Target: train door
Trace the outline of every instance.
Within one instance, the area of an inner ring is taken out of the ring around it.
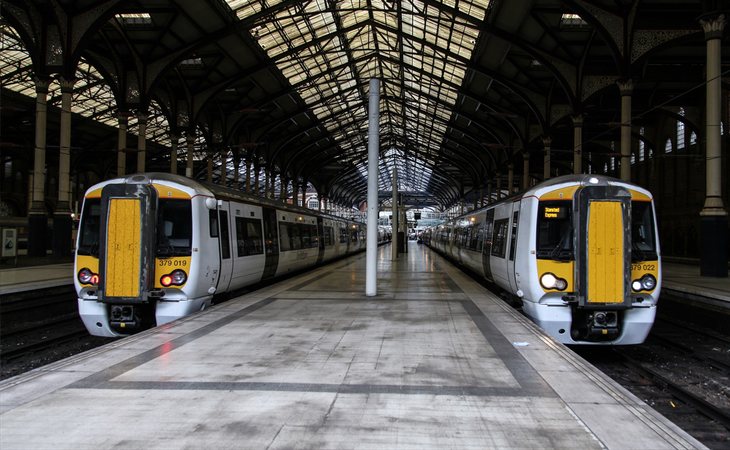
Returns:
[[[484,275],[489,281],[494,281],[491,270],[490,259],[492,247],[492,239],[494,219],[494,208],[487,210],[486,214],[484,236],[484,242],[482,252],[482,259]]]
[[[512,205],[512,220],[510,226],[510,237],[508,253],[508,277],[512,293],[517,292],[517,284],[515,276],[515,262],[517,257],[516,252],[517,239],[518,235],[519,213],[519,202],[514,202]]]
[[[229,212],[229,202],[225,201],[220,201],[218,207],[219,242],[220,258],[220,274],[216,290],[219,292],[225,292],[228,288],[231,280],[233,268],[233,260],[231,256],[231,231]]]
[[[277,220],[276,209],[264,206],[262,209],[263,217],[264,242],[266,259],[264,271],[262,276],[262,280],[273,278],[277,270],[279,254],[279,244]]]
[[[597,186],[584,188],[577,193],[579,207],[584,213],[579,215],[577,248],[578,258],[576,282],[580,293],[579,300],[580,306],[631,305],[630,288],[630,256],[626,254],[630,246],[630,223],[631,195],[626,189],[619,187],[609,187]]]
[[[319,236],[319,250],[317,260],[317,264],[322,263],[324,257],[325,247],[325,239],[324,232],[323,217],[317,217],[317,232]]]
[[[107,302],[133,303],[147,301],[149,291],[154,285],[154,257],[157,198],[157,190],[146,184],[110,184],[103,188],[101,198],[101,231],[99,239],[100,271],[99,300]]]

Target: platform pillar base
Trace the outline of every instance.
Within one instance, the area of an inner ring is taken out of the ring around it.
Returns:
[[[48,225],[48,218],[46,214],[29,214],[28,219],[28,239],[27,256],[46,256]]]
[[[700,218],[701,226],[701,233],[700,276],[728,278],[728,217],[726,216],[705,216]]]

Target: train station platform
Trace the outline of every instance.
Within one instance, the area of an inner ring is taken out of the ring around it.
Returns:
[[[515,310],[426,247],[411,242],[408,254],[391,263],[389,246],[379,248],[377,297],[365,297],[365,253],[357,255],[225,302],[199,314],[109,344],[0,383],[0,447],[6,450],[20,448],[427,448],[610,448],[704,448],[700,443],[569,350],[548,337]]]

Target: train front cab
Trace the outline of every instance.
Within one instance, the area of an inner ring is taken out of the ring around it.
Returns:
[[[523,306],[539,325],[562,342],[569,344],[610,344],[621,345],[641,343],[647,336],[654,321],[660,286],[659,252],[654,213],[650,195],[633,187],[593,179],[596,183],[558,189],[529,200],[533,205],[536,223],[535,243],[536,253],[534,269],[539,283],[533,284],[530,297],[539,301],[524,301]]]
[[[189,279],[190,273],[200,273],[194,269],[198,258],[193,258],[193,248],[203,247],[193,236],[193,224],[208,220],[204,197],[193,198],[191,194],[170,186],[151,184],[145,176],[138,179],[131,177],[123,183],[109,183],[88,193],[84,201],[75,261],[75,284],[78,295],[79,313],[88,331],[94,335],[111,337],[129,334],[149,327],[162,324],[201,309],[209,304],[212,295],[195,296],[198,284],[205,284],[205,280]],[[206,217],[196,217],[192,211],[205,211]],[[193,202],[201,203],[202,208],[193,208]]]

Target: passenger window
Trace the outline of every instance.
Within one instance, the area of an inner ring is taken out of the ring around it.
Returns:
[[[237,252],[239,257],[261,254],[263,254],[263,244],[261,228],[261,221],[256,219],[251,219],[236,217],[236,224]]]
[[[491,255],[497,257],[504,258],[505,256],[507,232],[509,219],[503,219],[494,221],[493,241]]]

